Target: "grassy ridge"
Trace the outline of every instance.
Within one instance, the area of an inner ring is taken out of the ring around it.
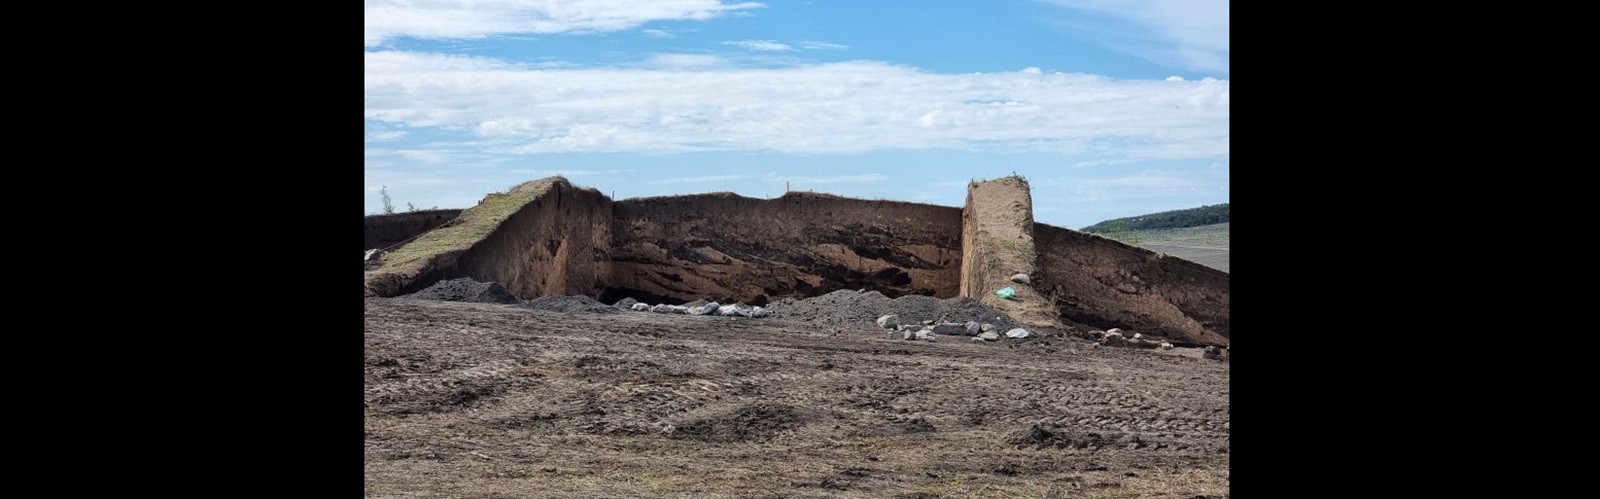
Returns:
[[[502,222],[526,204],[543,194],[560,176],[522,183],[505,193],[490,193],[476,206],[465,210],[454,220],[446,226],[425,233],[413,241],[398,248],[386,257],[385,268],[391,271],[403,271],[415,266],[421,266],[430,257],[454,250],[464,250],[494,231]]]

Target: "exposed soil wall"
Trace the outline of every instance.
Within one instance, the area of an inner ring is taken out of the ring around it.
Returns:
[[[630,296],[646,301],[686,301],[700,298],[760,304],[781,298],[814,296],[841,289],[870,289],[891,297],[919,293],[943,298],[955,296],[960,278],[960,209],[903,202],[853,199],[823,194],[791,192],[779,198],[763,200],[728,193],[632,199],[615,203],[612,280],[603,302]]]
[[[1043,224],[1035,224],[1034,235],[1039,254],[1040,278],[1034,287],[1042,294],[1055,297],[1061,318],[1103,328],[1118,327],[1137,332],[1155,333],[1184,343],[1229,345],[1229,278],[1227,273],[1098,236]]]
[[[700,299],[761,304],[787,297],[811,297],[842,289],[872,289],[890,297],[914,294],[938,297],[971,296],[1027,325],[1073,324],[1157,334],[1182,343],[1227,345],[1229,332],[1228,273],[1096,236],[1033,222],[1028,185],[1018,177],[971,184],[966,209],[795,192],[768,201],[725,193],[633,199],[615,202],[593,189],[578,189],[559,177],[530,183],[518,189],[545,189],[515,208],[502,222],[428,259],[426,265],[368,272],[367,295],[390,296],[415,292],[441,280],[464,277],[500,283],[523,300],[549,295],[587,295],[608,303],[630,296],[641,301],[680,303]],[[1009,285],[1017,290],[1016,300],[999,300],[993,291]],[[1029,274],[1031,285],[1009,281],[1015,273]]]
[[[438,227],[460,215],[461,209],[442,209],[378,215],[365,216],[365,249],[386,248]]]
[[[1020,323],[1036,327],[1059,326],[1059,318],[1048,310],[1048,300],[1036,292],[1032,284],[1036,266],[1036,254],[1030,188],[1026,181],[1014,176],[969,184],[966,202],[962,213],[963,259],[960,295],[976,298],[983,304],[1005,312]],[[1016,290],[1011,299],[1001,299],[995,292],[1006,287]],[[1029,283],[1011,282],[1010,277],[1018,273],[1030,275]]]
[[[612,201],[597,190],[576,188],[563,180],[552,185],[550,190],[505,220],[499,228],[461,256],[453,270],[459,274],[446,277],[471,277],[477,280],[498,282],[524,301],[544,295],[598,295],[610,270],[611,219]]]

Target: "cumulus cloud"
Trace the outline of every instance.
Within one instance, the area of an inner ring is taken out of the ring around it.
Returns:
[[[429,0],[365,0],[365,42],[367,46],[376,46],[390,39],[403,36],[433,39],[479,38],[500,34],[532,33],[603,32],[630,29],[651,21],[674,20],[704,20],[762,7],[762,3],[718,0],[614,0],[592,1],[550,0],[473,0],[451,1]]]
[[[978,74],[943,74],[879,62],[861,61],[768,68],[707,67],[693,71],[617,67],[562,69],[542,69],[490,58],[395,51],[366,52],[365,117],[377,123],[468,131],[497,153],[609,152],[770,151],[789,153],[831,153],[897,149],[945,148],[978,151],[1026,150],[1087,153],[1105,157],[1162,158],[1216,157],[1228,153],[1229,82],[1210,78],[1201,81],[1121,80],[1086,74],[1047,73],[1030,68],[1021,71]]]
[[[1156,61],[1178,65],[1188,68],[1226,73],[1228,69],[1229,43],[1229,0],[1038,0],[1048,3],[1092,14],[1126,21],[1134,31],[1129,33],[1107,32],[1103,30],[1116,28],[1095,28],[1092,38],[1107,41],[1119,48]]]
[[[741,40],[737,41],[728,41],[723,43],[729,45],[733,45],[756,51],[788,51],[792,50],[792,46],[771,40]]]
[[[700,69],[726,65],[727,61],[719,56],[708,54],[659,53],[654,54],[641,65],[642,67],[673,70]]]

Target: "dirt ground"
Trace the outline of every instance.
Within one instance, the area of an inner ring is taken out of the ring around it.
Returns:
[[[1230,248],[1226,247],[1200,245],[1196,244],[1168,243],[1146,243],[1139,246],[1191,261],[1226,272],[1230,270],[1229,264]]]
[[[1201,358],[1199,350],[1090,349],[1090,343],[1038,330],[1039,338],[976,345],[967,337],[944,336],[936,343],[890,339],[872,324],[840,328],[779,320],[625,312],[612,314],[550,312],[511,305],[369,298],[365,302],[365,478],[368,497],[1150,497],[1189,498],[1229,496],[1229,364]]]

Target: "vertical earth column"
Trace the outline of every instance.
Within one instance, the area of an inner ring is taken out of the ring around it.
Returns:
[[[963,252],[960,288],[960,295],[978,299],[983,304],[1005,312],[1019,322],[1033,327],[1060,326],[1060,321],[1051,310],[1048,300],[1034,290],[1036,269],[1037,256],[1033,235],[1033,220],[1030,188],[1026,180],[1015,175],[987,181],[970,183],[962,217]],[[1002,299],[995,293],[1006,286],[1017,291],[1011,299]],[[1010,278],[1017,274],[1029,275],[1029,283],[1013,282]]]

